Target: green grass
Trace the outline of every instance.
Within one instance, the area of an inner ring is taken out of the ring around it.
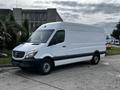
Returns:
[[[120,55],[120,47],[112,47],[112,48],[107,50],[107,55]]]
[[[11,51],[4,50],[3,52],[7,54],[9,56],[5,57],[0,57],[0,64],[10,64],[11,60]]]
[[[6,57],[7,58],[0,58],[0,64],[10,64],[10,60],[11,62],[10,58]]]

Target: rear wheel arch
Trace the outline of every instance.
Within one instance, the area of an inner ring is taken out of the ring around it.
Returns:
[[[98,55],[100,60],[100,51],[98,50],[96,50],[93,55],[94,57],[94,55]]]
[[[100,59],[100,53],[97,49],[93,54],[93,56],[91,60],[90,59],[91,63],[91,64],[95,65],[99,63]]]

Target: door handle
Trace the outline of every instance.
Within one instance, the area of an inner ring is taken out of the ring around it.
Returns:
[[[64,46],[66,45],[62,46],[64,48],[67,46]]]

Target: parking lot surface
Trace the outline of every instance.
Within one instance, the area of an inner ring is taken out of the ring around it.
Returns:
[[[101,60],[99,64],[97,65],[90,65],[90,63],[88,62],[82,62],[75,64],[67,65],[55,68],[55,69],[51,74],[47,75],[41,75],[33,71],[23,71],[16,67],[5,67],[0,68],[0,90],[120,90],[120,55],[117,55],[113,56],[107,56]]]

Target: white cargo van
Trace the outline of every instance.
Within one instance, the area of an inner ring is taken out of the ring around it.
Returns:
[[[17,66],[23,69],[30,67],[34,67],[35,68],[43,74],[48,74],[53,68],[53,67],[66,64],[74,63],[82,61],[90,60],[92,64],[98,64],[101,57],[105,56],[106,48],[105,44],[106,42],[106,37],[104,32],[105,31],[100,28],[95,27],[87,25],[81,24],[70,23],[64,22],[52,22],[54,23],[50,23],[44,24],[37,29],[31,36],[28,40],[28,41],[14,48],[12,52],[12,64]]]

